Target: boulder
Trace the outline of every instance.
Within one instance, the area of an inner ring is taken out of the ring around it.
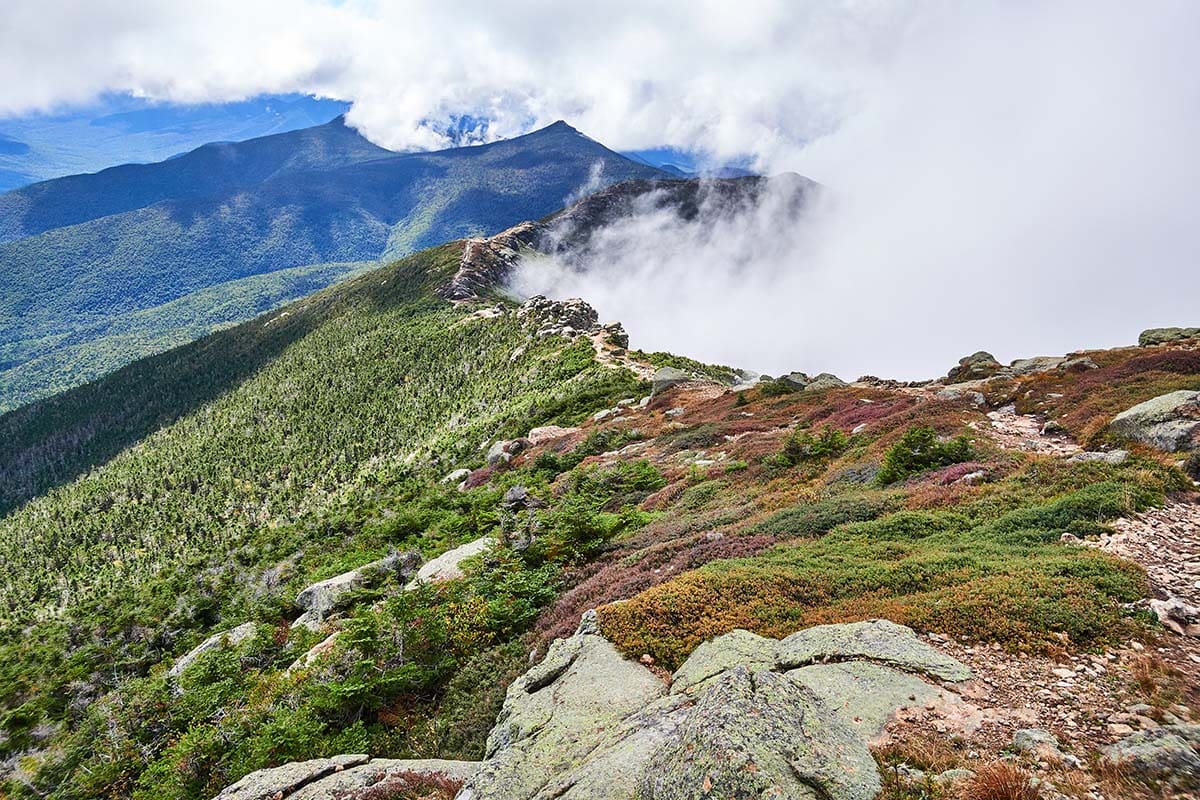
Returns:
[[[1022,376],[1051,371],[1059,368],[1067,359],[1063,357],[1056,357],[1042,356],[1016,360],[1012,363],[1009,368],[1015,376]]]
[[[1016,731],[1013,738],[1012,746],[1015,751],[1031,754],[1037,759],[1047,761],[1055,764],[1064,763],[1072,767],[1079,767],[1081,763],[1078,759],[1063,752],[1057,738],[1047,730],[1030,728]]]
[[[1165,599],[1155,599],[1150,602],[1150,607],[1164,627],[1180,635],[1194,637],[1200,637],[1200,608],[1193,607],[1177,597],[1169,597]]]
[[[1200,328],[1171,327],[1147,329],[1139,335],[1138,345],[1144,347],[1200,338]]]
[[[1196,449],[1200,444],[1200,391],[1179,390],[1157,397],[1134,406],[1118,414],[1109,425],[1109,430],[1119,436],[1146,444],[1168,452]]]
[[[1200,789],[1200,725],[1167,725],[1154,729],[1139,731],[1104,749],[1102,753],[1105,760],[1135,775],[1167,783],[1182,789]]]
[[[1081,372],[1095,369],[1099,369],[1099,365],[1089,357],[1084,356],[1066,360],[1060,365],[1060,369],[1067,372]]]
[[[420,776],[442,776],[461,781],[468,780],[478,767],[476,762],[429,759],[400,760],[396,759],[370,759],[367,755],[353,754],[291,763],[250,773],[218,794],[214,800],[274,800],[281,797],[298,800],[354,800],[365,790],[392,779]]]
[[[290,674],[301,669],[306,669],[320,659],[332,649],[337,640],[341,635],[342,631],[335,631],[303,654],[287,667],[285,673]]]
[[[416,572],[421,563],[421,555],[416,550],[393,554],[358,568],[308,586],[299,593],[294,603],[305,611],[293,624],[316,630],[330,613],[338,608],[345,596],[356,590],[377,584],[390,575],[394,575],[400,580],[406,580]]]
[[[1091,462],[1101,462],[1113,465],[1118,465],[1124,463],[1128,458],[1130,454],[1127,450],[1119,449],[1105,452],[1087,451],[1076,453],[1067,460],[1072,463]]]
[[[781,382],[797,390],[803,390],[808,387],[812,380],[808,375],[802,372],[792,372],[777,379]]]
[[[805,388],[805,391],[820,391],[837,388],[843,388],[849,385],[849,384],[831,373],[820,373],[811,380]]]
[[[854,623],[816,626],[794,633],[780,641],[777,658],[778,667],[790,669],[831,659],[844,660],[857,659],[877,662],[908,672],[923,674],[945,681],[958,682],[971,679],[971,671],[966,666],[919,639],[910,628],[883,619],[876,619]]]
[[[459,468],[447,474],[441,479],[441,483],[446,484],[458,484],[465,480],[470,475],[471,471],[469,468]]]
[[[656,370],[652,377],[652,396],[657,395],[673,387],[691,380],[690,376],[682,370],[672,367],[666,366]]]
[[[406,586],[405,590],[416,589],[420,584],[437,583],[462,578],[464,574],[460,567],[462,562],[484,552],[497,542],[492,536],[485,536],[450,550],[424,564]]]
[[[995,375],[1005,369],[991,354],[985,351],[980,351],[960,359],[958,365],[950,370],[946,378],[949,383],[959,383],[987,378]]]
[[[863,652],[889,657],[914,668],[959,678],[970,675],[969,669],[921,642],[911,630],[882,621],[822,627],[817,638],[826,643],[847,642],[846,653],[834,647],[816,649],[838,662],[788,667],[781,659],[785,643],[738,629],[699,646],[677,671],[669,689],[651,670],[623,658],[599,632],[594,611],[586,613],[575,636],[553,642],[544,660],[511,685],[478,772],[459,793],[459,800],[669,800],[698,797],[799,798],[806,800],[868,800],[880,792],[880,777],[866,744],[901,707],[928,703],[952,693],[905,672],[859,658]]]
[[[226,644],[231,647],[235,647],[252,637],[257,629],[254,622],[246,622],[232,629],[215,634],[207,638],[200,644],[176,660],[168,672],[169,678],[177,678],[203,654]]]
[[[486,455],[486,462],[488,466],[496,466],[510,461],[517,455],[524,451],[530,444],[529,440],[524,438],[512,440],[499,440],[492,444]]]
[[[629,338],[627,333],[620,322],[614,322],[607,325],[603,326],[606,340],[610,345],[620,349],[628,349],[629,345]]]

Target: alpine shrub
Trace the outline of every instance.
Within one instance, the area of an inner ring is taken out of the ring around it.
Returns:
[[[970,460],[974,457],[974,449],[969,439],[964,434],[947,441],[939,440],[936,431],[926,426],[913,426],[901,438],[885,455],[877,480],[882,485],[888,485],[925,470],[952,465]]]

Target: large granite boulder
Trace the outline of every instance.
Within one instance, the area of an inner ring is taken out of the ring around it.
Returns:
[[[1144,330],[1139,337],[1138,345],[1144,347],[1200,338],[1200,328],[1168,327]]]
[[[1117,415],[1109,425],[1109,430],[1119,436],[1153,446],[1158,449],[1170,452],[1200,448],[1200,391],[1179,390],[1157,397],[1134,406]]]
[[[959,360],[959,364],[950,370],[945,381],[949,383],[958,383],[979,380],[1006,373],[1006,368],[1001,365],[993,355],[985,351],[979,351]]]
[[[1019,359],[1011,363],[1009,368],[1015,376],[1023,376],[1056,370],[1060,368],[1067,361],[1066,357],[1040,356],[1023,359]]]
[[[401,581],[407,581],[420,567],[422,559],[418,551],[408,551],[403,553],[395,553],[352,570],[308,586],[299,593],[294,603],[305,611],[292,625],[318,630],[328,615],[339,608],[351,592],[376,585],[392,575]]]
[[[830,373],[820,373],[809,381],[805,389],[807,391],[820,391],[837,388],[844,388],[850,384]]]
[[[257,629],[254,622],[246,622],[232,629],[214,634],[206,639],[200,644],[176,660],[168,672],[169,678],[177,678],[202,655],[223,645],[235,647],[252,637]]]
[[[688,382],[691,378],[687,373],[677,368],[666,366],[658,369],[652,376],[652,395],[657,395],[677,385]]]
[[[950,691],[923,680],[923,675],[952,682],[970,677],[969,669],[918,639],[910,629],[884,621],[825,626],[780,641],[737,630],[699,646],[668,683],[646,667],[623,658],[597,630],[594,612],[588,612],[575,636],[555,641],[544,660],[512,684],[488,743],[485,761],[459,794],[459,800],[670,800],[696,797],[867,800],[880,792],[880,777],[867,745],[901,707],[930,703]]]

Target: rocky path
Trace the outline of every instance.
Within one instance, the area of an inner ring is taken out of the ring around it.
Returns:
[[[1047,434],[1043,433],[1043,422],[1035,416],[1018,414],[1012,404],[987,413],[991,426],[990,435],[1002,448],[1039,454],[1066,457],[1080,453],[1082,448],[1068,437]]]
[[[628,351],[614,346],[608,342],[608,331],[602,330],[588,335],[595,350],[597,361],[603,365],[616,368],[623,367],[632,370],[640,379],[650,380],[656,370],[653,366],[633,359],[628,355]]]
[[[1163,507],[1150,509],[1142,513],[1120,519],[1112,523],[1113,533],[1101,536],[1094,546],[1140,564],[1145,568],[1154,589],[1160,594],[1179,598],[1189,605],[1200,606],[1200,504],[1194,497],[1186,500],[1170,502]]]

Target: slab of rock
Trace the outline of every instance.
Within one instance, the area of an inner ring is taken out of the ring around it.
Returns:
[[[1012,363],[1009,368],[1015,376],[1022,376],[1051,371],[1059,368],[1067,359],[1062,357],[1041,356],[1017,360]]]
[[[1087,451],[1078,453],[1068,458],[1068,461],[1073,463],[1088,462],[1101,462],[1113,465],[1118,465],[1124,463],[1128,458],[1130,454],[1127,450],[1119,449],[1104,452],[1092,451]]]
[[[1200,391],[1181,390],[1163,395],[1141,403],[1117,415],[1109,425],[1109,430],[1120,436],[1170,452],[1196,449],[1200,444]]]
[[[861,738],[869,740],[881,734],[885,726],[900,709],[925,705],[943,696],[943,691],[919,678],[875,663],[859,661],[817,664],[785,672],[787,678],[805,686],[822,699],[852,729],[856,730]]]
[[[1176,597],[1169,597],[1164,600],[1155,599],[1150,602],[1151,609],[1163,625],[1179,635],[1193,637],[1200,637],[1200,609],[1190,605]]]
[[[441,483],[446,484],[458,484],[465,480],[470,475],[471,471],[470,469],[465,467],[454,470],[446,475],[441,479]]]
[[[726,634],[700,644],[674,674],[671,687],[672,692],[694,691],[703,686],[722,673],[737,666],[745,666],[755,670],[774,668],[778,641],[743,630],[737,629]]]
[[[657,395],[677,385],[688,382],[691,378],[688,374],[681,370],[670,366],[657,369],[652,377],[652,396]]]
[[[280,795],[289,795],[306,785],[345,769],[367,763],[370,758],[364,754],[352,754],[291,763],[250,773],[220,792],[213,800],[264,800]]]
[[[885,620],[876,619],[856,623],[817,626],[794,633],[780,641],[777,659],[780,668],[790,669],[828,660],[867,660],[885,664],[904,671],[928,675],[944,681],[957,682],[970,679],[972,673],[968,667],[919,639],[910,628]]]
[[[462,578],[464,574],[460,567],[463,561],[483,553],[497,542],[491,536],[485,536],[455,548],[425,563],[405,587],[405,590],[412,590],[423,584],[436,583]]]
[[[542,789],[555,778],[579,769],[605,738],[605,731],[618,727],[626,719],[666,693],[666,686],[649,670],[623,658],[605,637],[582,631],[569,638],[554,641],[544,660],[510,685],[501,711],[487,741],[486,757],[467,787],[471,798],[505,800],[546,797]]]
[[[361,792],[389,779],[412,776],[443,776],[462,781],[469,779],[478,767],[477,762],[457,761],[437,759],[370,759],[364,754],[351,754],[291,763],[253,772],[223,790],[214,800],[274,800],[283,796],[293,800],[355,800]]]
[[[437,759],[372,759],[367,763],[335,772],[286,795],[288,800],[355,800],[361,796],[370,796],[367,790],[380,784],[386,785],[389,781],[412,776],[443,776],[464,782],[474,775],[478,767],[478,762]]]
[[[200,644],[176,660],[168,672],[169,677],[176,678],[180,675],[203,654],[219,647],[226,643],[231,647],[235,647],[253,636],[256,629],[255,622],[246,622],[232,629],[215,634],[206,639]]]
[[[652,757],[642,780],[640,796],[649,800],[686,800],[707,796],[719,798],[787,798],[819,800],[873,800],[882,789],[876,765],[864,741],[827,707],[811,689],[773,672],[737,667],[725,673],[699,695],[695,705],[665,745]]]
[[[416,550],[393,554],[355,569],[308,586],[299,593],[295,602],[305,612],[292,624],[316,630],[330,613],[338,608],[345,596],[355,590],[368,587],[380,582],[390,575],[394,575],[400,580],[407,580],[416,572],[421,563],[421,555]]]
[[[1101,751],[1106,760],[1123,768],[1133,774],[1168,783],[1182,789],[1200,789],[1200,725],[1168,725],[1157,728],[1137,732]]]
[[[1200,338],[1200,328],[1171,327],[1147,329],[1139,335],[1138,345],[1144,347],[1192,339]]]

